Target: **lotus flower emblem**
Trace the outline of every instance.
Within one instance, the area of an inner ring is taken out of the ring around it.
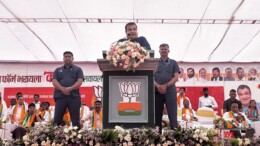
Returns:
[[[93,86],[94,88],[94,93],[97,98],[97,100],[101,101],[101,100],[103,96],[103,90],[101,86]]]
[[[121,95],[123,98],[123,102],[136,102],[136,97],[140,96],[139,95],[141,82],[140,84],[140,82],[119,82],[118,85],[119,85],[119,89],[121,93]]]

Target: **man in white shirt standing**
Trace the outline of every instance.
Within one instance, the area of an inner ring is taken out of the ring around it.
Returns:
[[[218,105],[214,98],[215,97],[209,96],[208,90],[209,89],[205,87],[204,89],[203,87],[203,91],[204,95],[203,96],[199,98],[199,104],[198,108],[204,107],[208,107],[213,109],[218,108]]]

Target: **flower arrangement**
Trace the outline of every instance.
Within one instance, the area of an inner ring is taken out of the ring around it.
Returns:
[[[237,139],[233,138],[235,139],[229,139],[225,140],[225,145],[230,146],[228,145],[233,146],[247,146],[254,145],[251,141],[250,139],[246,138],[242,139],[238,138]],[[256,142],[255,144],[257,144]]]
[[[255,145],[260,143],[260,137],[251,139],[244,138],[242,139],[225,139],[225,141],[218,135],[218,131],[215,129],[182,129],[181,128],[173,130],[168,129],[164,129],[163,134],[160,134],[158,128],[153,129],[151,128],[135,128],[127,130],[119,126],[116,126],[115,129],[87,129],[79,129],[76,127],[59,127],[51,125],[46,125],[44,126],[38,126],[34,127],[21,139],[10,141],[4,141],[0,139],[0,144],[7,145],[5,146],[12,145],[49,146],[71,146],[69,145],[78,146],[93,146],[108,145],[125,146],[129,145],[156,146],[154,145],[163,146],[175,145],[178,146],[183,146],[187,145],[192,146],[218,146],[222,144],[231,146],[236,145],[246,146],[247,145]]]
[[[149,58],[149,53],[142,47],[141,47],[139,43],[132,42],[128,40],[127,41],[121,42],[117,42],[112,44],[108,52],[107,51],[107,55],[106,59],[110,61],[110,63],[114,65],[114,66],[118,66],[122,67],[128,71],[137,67],[142,63],[143,63],[145,59]]]
[[[221,128],[219,129],[226,128],[226,121],[222,118],[217,118],[219,119],[215,119],[213,122],[215,126],[215,128]]]
[[[161,139],[163,141],[160,143],[164,144],[169,145],[175,144],[173,145],[182,145],[203,146],[217,146],[221,145],[221,138],[218,134],[217,130],[211,129],[199,128],[201,129],[194,129],[190,128],[190,129],[183,130],[185,129],[173,130],[168,130],[164,132]]]

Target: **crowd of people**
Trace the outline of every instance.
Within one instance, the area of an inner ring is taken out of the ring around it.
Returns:
[[[237,89],[238,90],[232,89],[229,92],[229,98],[224,101],[221,114],[223,119],[227,121],[226,128],[245,128],[250,127],[250,125],[254,122],[259,122],[260,120],[259,109],[258,105],[260,104],[251,98],[251,92],[250,88],[246,85],[240,85]],[[187,121],[191,122],[194,121],[198,121],[198,117],[196,113],[192,108],[192,104],[191,104],[189,99],[190,98],[185,95],[186,88],[182,86],[179,90],[179,93],[177,97],[177,107],[181,112],[181,119],[179,119],[179,122],[183,122]],[[205,109],[210,111],[214,111],[214,109],[218,108],[218,105],[214,97],[210,96],[209,95],[208,88],[204,87],[206,88],[203,88],[203,96],[199,98],[198,111],[201,109]],[[167,110],[165,106],[162,124],[163,126],[167,126],[170,122],[167,115]],[[216,117],[221,118],[217,116],[219,115],[215,115],[212,120],[212,125],[213,123],[213,119],[216,119]],[[234,123],[238,124],[236,125],[232,124]],[[238,100],[237,97],[237,92],[238,94]],[[243,96],[247,95],[247,97]]]
[[[16,93],[16,98],[10,99],[10,105],[8,108],[6,103],[0,95],[0,117],[2,122],[7,123],[11,123],[17,127],[12,132],[13,138],[19,138],[23,136],[27,132],[27,128],[35,126],[37,124],[43,125],[48,123],[52,123],[54,120],[55,110],[55,106],[50,106],[50,103],[47,101],[40,101],[38,94],[34,94],[34,102],[28,104],[24,100],[24,98],[21,92]],[[80,114],[79,119],[80,125],[79,127],[87,129],[92,127],[95,128],[102,128],[102,113],[101,111],[102,107],[102,102],[98,100],[94,102],[94,107],[89,107],[83,102],[81,102],[80,110]],[[62,118],[62,122],[58,125],[64,126],[66,125],[68,126],[72,126],[71,114],[69,112],[68,108],[67,108]],[[99,118],[94,118],[97,117]]]

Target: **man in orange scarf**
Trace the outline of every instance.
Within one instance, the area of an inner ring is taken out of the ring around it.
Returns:
[[[30,103],[28,107],[28,112],[27,110],[26,114],[21,121],[21,126],[19,126],[13,131],[12,132],[12,138],[15,139],[21,138],[28,132],[26,128],[28,128],[34,126],[35,122],[42,122],[42,120],[39,114],[37,114],[37,112],[36,107],[34,103]],[[18,101],[19,103],[19,100]]]
[[[179,94],[177,98],[177,104],[178,108],[183,108],[184,107],[183,104],[185,102],[182,102],[186,99],[189,101],[189,100],[188,96],[187,98],[185,94],[186,89],[183,87],[181,87],[179,91]],[[191,106],[190,101],[189,103],[189,107],[192,108],[192,104]]]
[[[24,98],[22,96],[18,96],[17,99],[17,103],[16,105],[12,107],[12,122],[19,125],[20,124],[22,124],[22,122],[26,114],[27,108],[27,107],[24,103]]]
[[[44,124],[48,123],[49,121],[50,123],[51,118],[50,114],[45,108],[47,103],[45,102],[41,102],[40,105],[40,107],[37,112],[38,112],[38,113],[41,117],[43,121],[41,122]],[[37,110],[37,107],[35,103],[36,108]]]
[[[227,127],[228,128],[246,128],[247,125],[251,124],[251,121],[246,117],[244,113],[240,112],[239,111],[238,104],[237,102],[233,102],[230,107],[231,111],[227,112],[226,111],[223,115],[223,119],[226,121]],[[240,139],[241,135],[240,131],[236,130],[232,130],[232,133],[233,131],[235,137],[239,137]]]
[[[91,122],[92,128],[100,128],[98,129],[102,128],[102,117],[103,119],[102,112],[102,102],[98,100],[97,99],[94,103],[94,110],[90,111],[88,117],[87,115],[87,120],[90,120]]]
[[[240,112],[239,113],[238,104],[237,102],[233,102],[230,107],[231,111],[227,112],[226,111],[223,115],[223,119],[227,121],[227,128],[228,128],[244,127],[245,129],[246,125],[251,124],[250,120],[246,117],[244,113]]]
[[[193,109],[189,107],[190,103],[188,99],[184,99],[183,103],[184,107],[182,109],[182,120],[185,121],[197,121],[196,114]]]

